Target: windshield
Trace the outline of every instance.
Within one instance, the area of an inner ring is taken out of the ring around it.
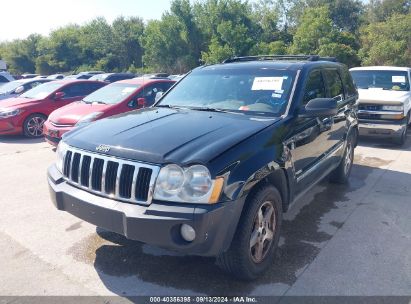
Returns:
[[[58,82],[50,82],[39,85],[23,94],[19,97],[34,99],[42,99],[46,97],[61,87],[62,87],[62,84]]]
[[[246,69],[216,69],[208,68],[206,69],[194,71],[178,83],[162,100],[157,106],[186,107],[195,109],[212,110],[218,110],[259,115],[271,115],[278,116],[285,112],[294,80],[295,76],[295,72],[285,70],[248,68]]]
[[[98,90],[85,97],[83,100],[84,102],[89,103],[97,102],[107,104],[116,104],[122,101],[127,98],[137,90],[141,85],[137,84],[113,83]]]
[[[351,71],[354,81],[358,88],[361,89],[377,88],[385,90],[404,91],[410,91],[408,76],[406,71],[384,70],[359,70],[357,71]]]
[[[17,88],[22,85],[24,85],[24,82],[20,81],[13,81],[8,83],[7,83],[0,87],[0,94],[4,94],[15,90]]]

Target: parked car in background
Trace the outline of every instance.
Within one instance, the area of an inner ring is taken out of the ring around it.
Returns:
[[[77,126],[81,126],[92,122],[96,120],[108,117],[113,115],[151,106],[155,101],[157,97],[168,90],[175,82],[168,79],[146,79],[140,78],[120,81],[110,84],[98,90],[87,96],[78,102],[72,103],[53,112],[44,125],[44,132],[45,138],[51,145],[57,145],[63,134],[71,130]]]
[[[30,90],[16,98],[10,98],[0,102],[0,135],[11,135],[24,134],[25,136],[34,138],[43,136],[43,125],[50,113],[59,108],[75,101],[81,100],[85,96],[102,87],[106,83],[80,80],[60,80],[58,81],[51,81],[40,85]]]
[[[82,72],[74,75],[70,75],[64,78],[71,79],[88,79],[95,75],[102,74],[106,73],[102,71],[85,71],[87,72]]]
[[[187,75],[185,74],[178,74],[174,75],[169,75],[168,78],[176,81],[177,82],[179,81]]]
[[[72,131],[65,136],[58,146],[56,164],[49,168],[48,177],[50,193],[55,206],[93,224],[141,242],[194,255],[217,257],[217,264],[229,273],[246,280],[261,278],[263,272],[282,262],[275,253],[281,234],[283,213],[316,184],[327,176],[335,183],[345,183],[349,180],[357,139],[356,103],[358,95],[347,68],[343,65],[317,56],[251,56],[230,59],[221,64],[202,66],[192,71],[172,88],[152,107],[115,116]],[[329,201],[323,201],[325,207],[334,199],[330,194]]]
[[[7,83],[11,82],[9,81],[13,81],[16,79],[8,72],[4,71],[0,71],[0,87]]]
[[[131,73],[106,73],[102,74],[98,74],[91,77],[90,80],[103,81],[109,83],[111,83],[122,80],[135,78],[136,76],[135,74]]]
[[[358,89],[359,95],[358,114],[360,135],[391,138],[394,143],[401,145],[405,143],[408,127],[411,122],[411,82],[411,68],[403,67],[377,66],[361,67],[350,69],[351,74]]]
[[[5,61],[4,60],[0,60],[0,72],[3,71],[7,71],[7,65]]]
[[[33,74],[25,73],[27,74],[22,74],[21,77],[21,79],[27,79],[34,78],[40,76],[39,74]]]
[[[154,73],[150,74],[146,74],[138,76],[135,77],[151,78],[166,78],[170,76],[170,74],[166,73]]]
[[[47,76],[47,79],[57,80],[65,78],[65,75],[63,74],[55,74]]]
[[[7,99],[12,97],[16,97],[37,86],[44,83],[51,81],[50,79],[39,79],[33,78],[31,79],[24,79],[12,81],[0,87],[0,108],[1,106],[1,100]]]

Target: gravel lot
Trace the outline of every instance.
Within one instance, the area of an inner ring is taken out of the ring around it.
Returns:
[[[41,140],[28,140],[21,137],[0,137],[0,295],[119,295],[123,296],[144,295],[325,295],[411,295],[411,136],[404,147],[398,148],[382,141],[362,141],[357,149],[350,184],[346,186],[332,185],[324,181],[313,189],[286,214],[276,263],[264,277],[252,283],[239,282],[224,274],[215,265],[215,259],[183,256],[128,240],[112,233],[101,230],[66,213],[57,211],[50,201],[46,177],[46,169],[56,158],[50,146]]]

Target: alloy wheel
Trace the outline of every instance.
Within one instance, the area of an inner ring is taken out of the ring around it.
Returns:
[[[274,208],[272,202],[266,201],[260,207],[255,218],[253,228],[250,239],[250,251],[251,259],[256,263],[261,263],[264,259],[269,251],[274,238],[276,223],[276,217]]]
[[[45,120],[43,117],[35,116],[31,118],[30,119],[27,123],[27,131],[30,136],[36,137],[40,137],[43,133],[43,125],[45,121]]]

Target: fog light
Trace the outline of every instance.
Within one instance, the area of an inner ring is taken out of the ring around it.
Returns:
[[[185,224],[182,224],[180,230],[182,236],[185,241],[191,242],[195,239],[196,233],[194,229],[194,228],[189,225]]]

